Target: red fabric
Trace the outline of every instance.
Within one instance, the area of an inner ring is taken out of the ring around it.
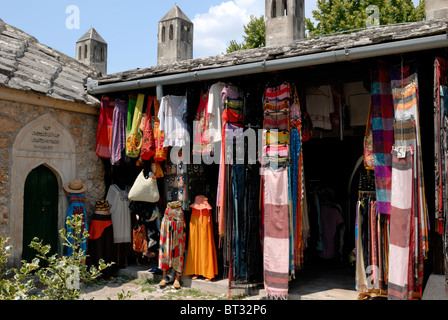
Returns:
[[[149,96],[148,99],[148,103],[145,118],[145,122],[143,132],[143,138],[141,152],[140,157],[144,160],[149,160],[155,155],[156,151],[154,132],[152,126],[152,118],[151,114],[153,101],[154,101],[154,97]]]

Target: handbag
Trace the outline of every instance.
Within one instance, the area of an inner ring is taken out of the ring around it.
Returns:
[[[139,128],[143,115],[142,110],[143,112],[143,104],[145,96],[143,94],[139,94],[137,98],[137,102],[135,108],[133,116],[131,130],[127,132],[126,143],[126,156],[133,158],[138,158],[140,154],[141,150],[142,142],[142,133]]]
[[[133,250],[136,252],[143,253],[147,253],[148,249],[148,244],[146,234],[146,229],[144,224],[140,224],[142,225],[136,225],[133,230]]]
[[[136,179],[129,193],[128,197],[130,201],[147,202],[154,203],[158,202],[160,198],[160,194],[158,189],[157,180],[155,176],[151,171],[147,177],[146,177],[143,169]]]
[[[370,105],[368,119],[366,127],[366,131],[364,139],[364,150],[363,154],[364,160],[364,165],[367,170],[374,170],[374,163],[373,142],[373,136],[371,120],[371,107]]]
[[[152,121],[151,110],[154,98],[155,97],[148,97],[148,103],[145,117],[144,118],[144,127],[142,131],[143,133],[141,151],[140,157],[144,160],[149,160],[155,155],[156,149],[153,130],[152,125]]]
[[[154,127],[153,129],[155,142],[155,146],[156,150],[155,151],[154,160],[158,162],[162,162],[166,160],[167,159],[168,147],[163,147],[164,141],[164,132],[159,130],[160,124],[160,122],[157,115],[158,115],[159,107],[159,103],[157,99],[154,99],[154,110],[155,114],[154,121]]]

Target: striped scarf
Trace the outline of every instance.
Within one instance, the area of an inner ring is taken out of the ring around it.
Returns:
[[[288,298],[288,289],[290,252],[289,233],[289,205],[288,176],[288,169],[284,168],[280,169],[274,169],[267,166],[264,170],[264,233],[264,279],[267,298],[284,299]]]
[[[391,211],[390,224],[390,240],[389,273],[388,296],[389,300],[409,300],[413,298],[413,269],[414,243],[415,240],[413,231],[415,227],[413,218],[414,214],[413,198],[414,192],[414,153],[412,147],[407,147],[404,158],[399,157],[399,152],[398,147],[393,147],[392,183]]]

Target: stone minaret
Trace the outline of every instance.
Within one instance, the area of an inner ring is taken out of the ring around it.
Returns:
[[[439,19],[448,17],[448,0],[425,0],[425,4],[426,18],[428,20]]]
[[[81,62],[85,64],[93,67],[99,71],[104,75],[108,74],[107,73],[107,51],[108,45],[104,40],[92,26],[89,31],[80,38],[76,43],[76,59]]]
[[[266,40],[266,46],[286,43],[305,38],[305,7],[304,0],[265,0]]]
[[[193,24],[190,20],[181,10],[176,4],[159,22],[158,41],[158,65],[169,64],[182,60],[193,59]]]

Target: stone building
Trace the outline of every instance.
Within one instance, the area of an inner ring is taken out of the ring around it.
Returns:
[[[194,27],[191,21],[176,4],[159,22],[158,41],[158,65],[169,64],[182,60],[193,59],[193,41]]]
[[[304,0],[265,0],[265,10],[266,32],[266,46],[269,46],[277,44],[287,43],[305,38],[305,7]]]
[[[92,26],[76,43],[76,56],[77,60],[83,63],[96,69],[104,75],[108,74],[107,73],[107,53],[108,47],[107,43],[99,34]]]
[[[68,203],[62,187],[73,179],[80,178],[89,187],[86,205],[88,212],[92,213],[95,201],[104,197],[103,166],[95,153],[95,144],[99,110],[99,101],[94,97],[86,93],[84,86],[88,76],[99,76],[98,71],[38,42],[35,38],[0,20],[0,236],[10,238],[9,244],[14,247],[8,263],[16,266],[20,264],[24,250],[29,250],[24,240],[36,236],[49,241],[61,250],[61,245],[58,239],[58,232],[64,225]],[[32,206],[25,206],[24,201],[29,201]],[[25,220],[34,222],[25,225]]]

